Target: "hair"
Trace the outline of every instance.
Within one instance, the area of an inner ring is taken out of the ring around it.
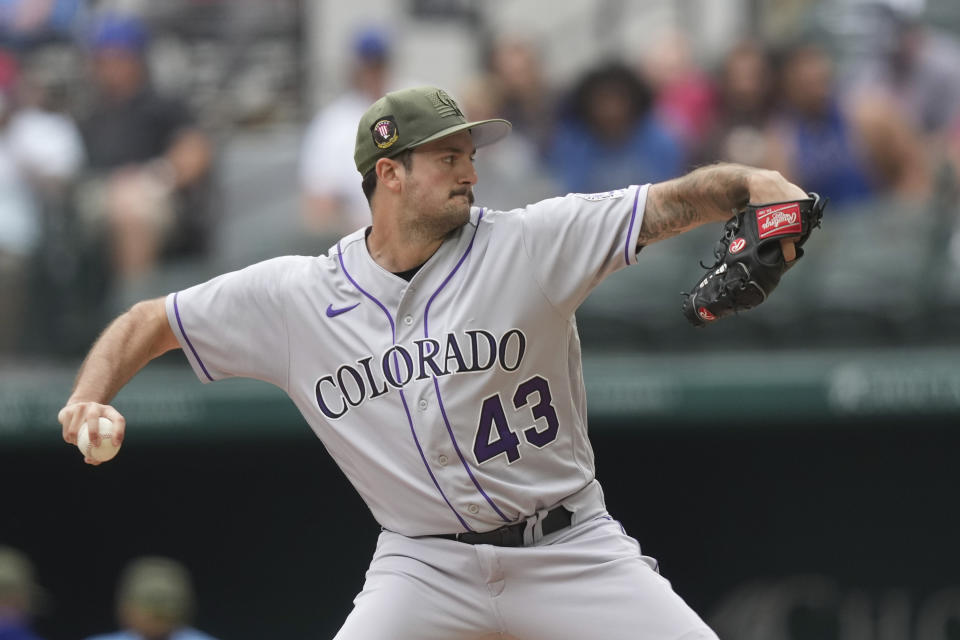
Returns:
[[[572,94],[572,111],[574,116],[583,122],[589,122],[591,117],[590,110],[590,98],[600,89],[611,87],[623,90],[629,101],[633,118],[640,118],[648,112],[653,103],[653,91],[647,82],[624,63],[617,61],[611,61],[600,65],[587,72],[580,80]]]
[[[362,183],[363,192],[369,204],[372,200],[373,195],[377,185],[377,179],[376,166],[375,166],[363,176]],[[406,170],[410,170],[412,166],[412,157],[413,149],[406,149],[391,158],[400,162]]]

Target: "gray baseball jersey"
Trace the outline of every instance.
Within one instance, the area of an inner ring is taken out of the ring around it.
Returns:
[[[472,208],[469,223],[451,235],[409,282],[383,269],[367,253],[364,229],[342,238],[324,257],[277,257],[167,296],[167,318],[197,375],[204,383],[236,375],[264,380],[285,390],[384,528],[408,536],[491,530],[559,503],[594,482],[594,459],[587,432],[587,408],[574,310],[605,276],[636,261],[636,247],[648,186],[633,186],[601,194],[571,194],[507,212]]]
[[[469,218],[408,281],[382,269],[367,252],[364,229],[345,237],[324,256],[276,258],[167,296],[168,319],[197,375],[205,382],[236,375],[262,379],[285,389],[383,527],[364,585],[335,640],[474,640],[492,637],[555,640],[601,636],[610,640],[714,640],[718,638],[656,572],[656,565],[606,512],[587,432],[587,409],[574,311],[601,278],[636,261],[636,246],[649,187],[633,187],[600,194],[572,194],[508,212],[472,209]],[[451,541],[442,534],[486,531],[523,520],[523,546],[507,547]],[[548,511],[560,503],[572,514],[569,527],[545,531]]]

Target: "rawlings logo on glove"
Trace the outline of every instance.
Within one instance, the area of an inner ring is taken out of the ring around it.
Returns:
[[[820,226],[826,200],[811,192],[808,199],[748,206],[725,223],[722,237],[715,246],[714,253],[716,260],[712,266],[700,264],[709,271],[689,293],[684,293],[682,312],[694,326],[703,326],[727,315],[752,308],[762,303],[777,286],[782,276],[803,254],[802,247],[814,229]],[[783,257],[780,239],[797,237],[795,245],[797,249],[796,259],[788,264]]]

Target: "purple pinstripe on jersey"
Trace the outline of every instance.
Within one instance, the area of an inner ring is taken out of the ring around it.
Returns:
[[[399,389],[399,394],[404,408],[414,441],[427,472],[444,501],[464,528],[468,531],[473,531],[452,505],[442,490],[427,461],[416,433],[409,408],[402,389]],[[352,278],[345,266],[342,255],[342,249],[339,241],[337,245],[339,263],[344,274],[357,290],[377,304],[387,317],[390,324],[392,344],[396,345],[396,334],[394,321],[389,311],[380,301],[365,290]],[[399,368],[396,354],[394,354],[394,362],[399,375]]]
[[[630,240],[632,236],[632,231],[635,221],[640,190],[642,188],[638,187],[634,202],[625,245],[625,259],[628,266],[630,265]]]
[[[482,488],[472,472],[457,442],[445,410],[440,392],[437,376],[432,376],[441,413],[448,433],[455,450],[463,466],[475,487],[488,503],[505,523],[511,521],[497,506]],[[456,265],[429,299],[424,311],[424,332],[425,338],[429,338],[428,325],[428,318],[430,307],[438,295],[445,287],[463,263],[471,250],[484,212],[481,208],[477,221],[477,226],[467,248]]]
[[[181,319],[178,306],[178,299],[179,291],[174,294],[173,304],[178,325],[181,333],[203,372],[210,381],[214,381],[214,380],[206,368],[200,357],[184,329]]]
[[[479,230],[479,224],[482,219],[485,209],[481,209],[478,216],[476,228],[468,246],[465,252],[453,269],[444,280],[435,292],[431,296],[425,308],[424,323],[425,337],[429,337],[428,332],[428,315],[430,307],[436,297],[452,278],[464,261],[471,250],[478,230]]]

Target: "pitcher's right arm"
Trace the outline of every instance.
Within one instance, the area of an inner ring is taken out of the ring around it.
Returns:
[[[97,446],[100,442],[98,418],[102,416],[112,421],[115,426],[114,443],[120,445],[125,433],[125,420],[121,414],[108,404],[124,385],[151,360],[168,351],[180,347],[167,319],[164,297],[140,302],[114,320],[96,341],[81,366],[70,397],[57,415],[62,427],[63,440],[75,445],[78,431],[83,423],[87,424],[91,441]],[[88,459],[89,464],[99,464]]]

